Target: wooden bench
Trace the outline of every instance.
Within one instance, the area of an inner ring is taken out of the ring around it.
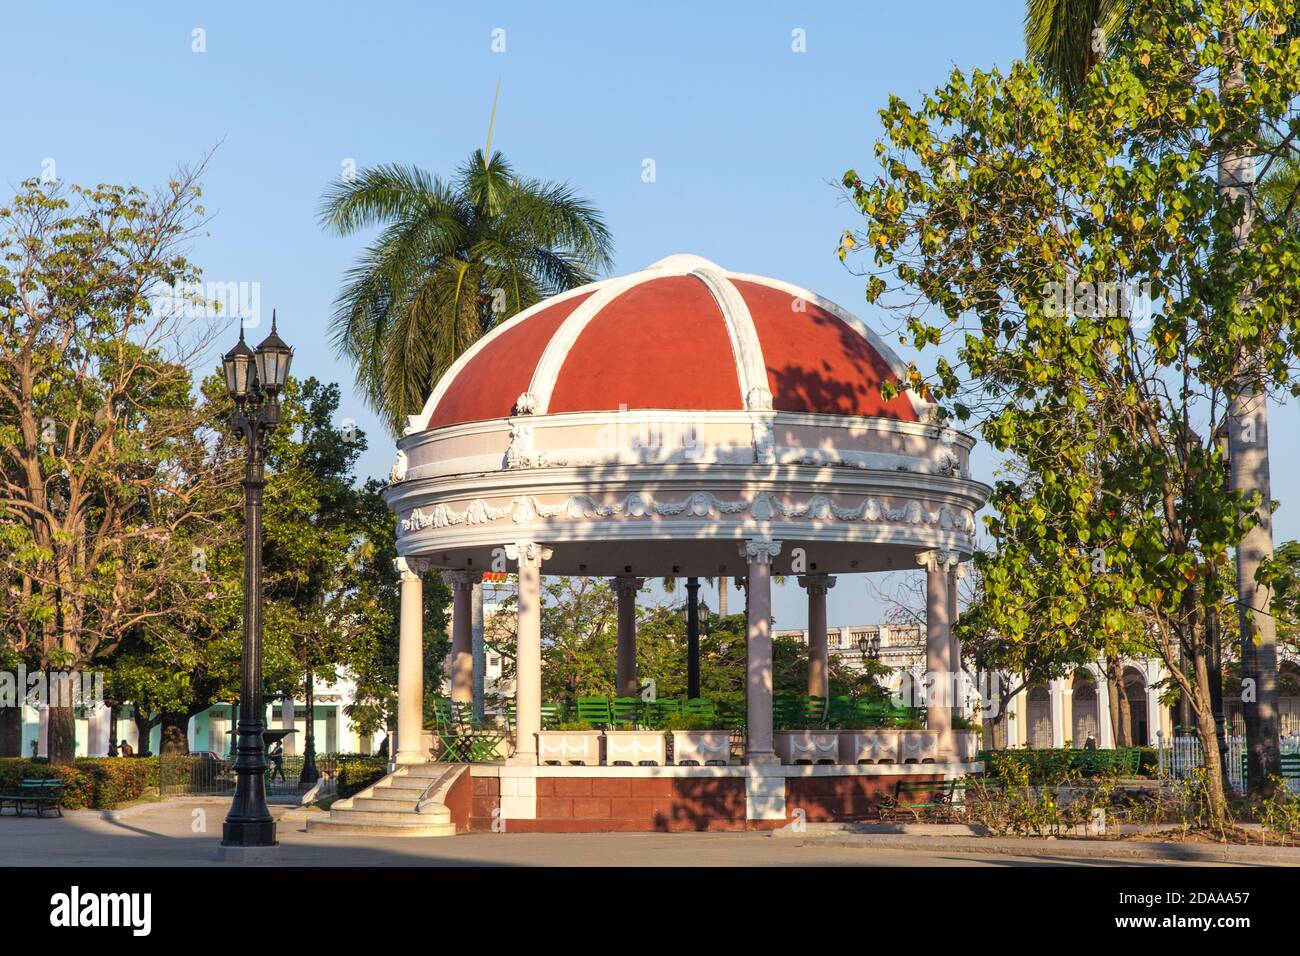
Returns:
[[[61,818],[61,796],[65,783],[63,779],[56,777],[50,778],[28,778],[21,781],[19,794],[0,794],[0,811],[7,804],[13,807],[16,815],[22,815],[25,808],[34,808],[39,818],[46,808],[53,808]]]
[[[966,781],[953,778],[948,780],[917,781],[902,779],[898,781],[893,794],[886,797],[879,808],[881,822],[887,822],[896,819],[900,811],[911,813],[917,823],[924,817],[946,820],[954,818],[964,807],[964,797],[967,786]]]

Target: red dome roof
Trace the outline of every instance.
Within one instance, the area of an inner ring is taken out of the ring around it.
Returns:
[[[906,391],[887,401],[879,393],[883,381],[899,383],[904,366],[879,338],[845,310],[804,289],[764,277],[733,274],[700,257],[678,255],[629,276],[599,282],[546,300],[494,329],[461,357],[437,385],[417,425],[428,428],[508,417],[521,411],[550,414],[638,409],[719,410],[767,409],[918,421],[922,402]]]

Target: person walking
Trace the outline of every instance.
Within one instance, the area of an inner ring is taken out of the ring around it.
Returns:
[[[282,741],[276,740],[267,754],[273,766],[268,779],[273,782],[277,774],[282,781],[286,780],[283,764],[283,750]]]

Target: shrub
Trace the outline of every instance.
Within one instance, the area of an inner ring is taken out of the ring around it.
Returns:
[[[674,715],[663,722],[660,729],[667,731],[700,731],[723,730],[729,729],[725,720],[720,717]]]
[[[350,797],[375,783],[388,773],[388,762],[386,758],[369,755],[350,755],[338,755],[336,762],[337,773],[336,792],[339,798]]]
[[[112,809],[138,799],[146,793],[156,792],[158,785],[158,763],[156,758],[78,758],[71,767],[51,765],[45,758],[0,758],[0,789],[7,793],[17,792],[23,778],[58,776],[65,782],[60,805],[67,809]]]

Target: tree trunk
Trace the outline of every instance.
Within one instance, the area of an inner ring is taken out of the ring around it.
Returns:
[[[1229,484],[1232,489],[1248,497],[1258,494],[1257,521],[1237,545],[1237,583],[1243,681],[1254,681],[1243,702],[1247,739],[1247,789],[1252,795],[1263,796],[1272,792],[1273,778],[1281,776],[1280,742],[1278,736],[1278,665],[1275,624],[1271,613],[1271,590],[1255,581],[1258,569],[1273,555],[1266,392],[1257,369],[1260,357],[1243,350],[1239,359],[1234,392],[1228,406]],[[1237,247],[1249,236],[1254,221],[1250,195],[1255,179],[1254,160],[1248,153],[1222,151],[1219,157],[1218,190],[1222,200],[1243,200],[1246,206],[1232,233]],[[1220,81],[1221,95],[1241,91],[1245,84],[1244,69],[1239,59],[1235,59]],[[1230,57],[1235,57],[1235,29],[1226,29],[1221,36],[1221,44]]]
[[[22,715],[22,706],[0,706],[0,758],[8,758],[21,757]],[[21,693],[17,699],[21,700]]]
[[[137,733],[137,741],[134,753],[138,756],[142,756],[149,752],[149,742],[150,734],[154,721],[143,715],[138,705],[133,705],[133,720]]]
[[[1253,795],[1262,796],[1272,792],[1273,778],[1281,776],[1280,744],[1278,734],[1278,663],[1275,620],[1271,615],[1271,590],[1254,580],[1261,563],[1272,557],[1271,495],[1267,441],[1267,415],[1265,394],[1252,388],[1233,398],[1229,410],[1230,473],[1233,488],[1248,495],[1258,490],[1262,503],[1256,512],[1258,520],[1237,545],[1237,583],[1240,630],[1243,707],[1247,740],[1247,790]]]
[[[1218,729],[1214,716],[1210,691],[1211,669],[1205,655],[1199,654],[1194,658],[1195,678],[1192,688],[1197,697],[1192,706],[1198,738],[1203,752],[1210,826],[1221,829],[1227,823],[1223,765],[1218,745]]]
[[[188,716],[183,712],[165,712],[161,719],[160,755],[171,756],[183,756],[189,753],[187,733],[188,725]]]
[[[75,757],[75,707],[69,703],[49,707],[47,723],[47,750],[49,762],[54,765],[71,766]]]
[[[1112,738],[1116,747],[1132,747],[1131,722],[1131,711],[1127,694],[1123,682],[1123,668],[1118,659],[1107,659],[1107,690],[1110,700],[1110,709],[1112,724]]]
[[[728,579],[724,576],[719,576],[718,581],[719,600],[718,601],[718,616],[723,617],[728,616]]]

